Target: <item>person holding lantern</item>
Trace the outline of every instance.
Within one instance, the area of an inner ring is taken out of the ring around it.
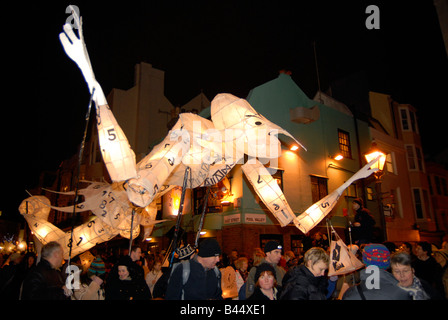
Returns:
[[[367,244],[372,242],[373,234],[373,227],[375,224],[375,220],[371,213],[368,209],[364,207],[364,203],[361,198],[357,198],[353,200],[352,207],[355,213],[355,221],[353,225],[353,236],[356,244],[360,245],[363,244]]]

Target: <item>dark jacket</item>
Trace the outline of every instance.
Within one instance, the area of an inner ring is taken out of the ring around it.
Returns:
[[[188,278],[184,286],[183,283],[183,266],[181,263],[174,268],[168,282],[165,299],[170,300],[182,300],[182,289],[184,292],[184,300],[222,300],[222,295],[220,271],[218,269],[218,278],[214,269],[207,270],[197,261],[197,257],[189,260],[190,266],[190,270]]]
[[[375,220],[368,209],[360,207],[357,211],[354,218],[355,222],[359,222],[361,226],[357,227],[353,227],[353,236],[355,241],[359,241],[360,244],[366,243],[370,243],[372,241],[373,233],[373,228],[375,224]]]
[[[270,301],[270,299],[263,293],[259,287],[256,287],[253,294],[246,300],[263,300]],[[277,287],[277,291],[275,300],[279,300],[278,299],[280,295],[280,292]]]
[[[282,288],[282,292],[280,298],[282,300],[326,300],[326,295],[328,284],[328,280],[326,276],[315,277],[304,264],[303,264],[290,270],[285,278],[287,279]]]
[[[362,300],[362,296],[360,294],[358,290],[360,289],[366,300],[411,300],[411,298],[407,291],[404,290],[398,286],[398,282],[392,274],[384,270],[379,269],[379,278],[378,289],[373,288],[367,289],[366,282],[373,285],[373,281],[368,277],[374,277],[373,272],[368,274],[365,269],[360,271],[360,277],[361,281],[359,285],[349,288],[345,293],[342,300]]]
[[[69,300],[70,298],[65,295],[62,288],[65,284],[61,271],[54,269],[48,261],[43,258],[36,267],[28,275],[25,279],[22,286],[22,293],[21,300]]]
[[[434,257],[430,256],[427,260],[424,261],[419,259],[415,259],[412,265],[415,270],[415,274],[419,279],[424,280],[430,284],[434,289],[443,294],[444,290],[442,279],[443,274],[441,265],[436,261]]]
[[[146,283],[139,278],[135,278],[128,280],[122,280],[118,278],[109,279],[105,288],[105,300],[151,300],[151,293]]]

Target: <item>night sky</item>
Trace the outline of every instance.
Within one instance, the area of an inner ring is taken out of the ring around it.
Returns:
[[[57,36],[69,15],[65,11],[69,4],[77,5],[83,18],[84,35],[94,72],[106,95],[114,88],[128,89],[133,86],[135,64],[144,61],[165,72],[165,94],[173,105],[183,105],[202,91],[211,101],[217,93],[226,92],[245,98],[251,89],[277,77],[279,69],[292,71],[292,78],[311,99],[318,89],[313,47],[315,41],[321,87],[324,92],[339,79],[355,74],[365,74],[368,89],[387,94],[400,103],[410,103],[417,108],[424,153],[433,154],[448,147],[446,121],[439,113],[447,108],[448,61],[433,1],[182,1],[130,1],[19,2],[2,8],[2,45],[4,77],[8,83],[3,90],[2,120],[3,146],[2,159],[3,179],[0,206],[4,217],[15,218],[20,201],[27,197],[25,190],[36,186],[40,171],[56,169],[61,162],[74,154],[82,138],[89,95],[86,84],[77,66],[65,54]],[[380,8],[380,30],[368,30],[364,24],[368,16],[364,11],[372,3]]]

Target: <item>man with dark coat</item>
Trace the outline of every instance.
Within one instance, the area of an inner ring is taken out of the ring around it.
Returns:
[[[360,198],[356,198],[358,199],[353,200],[352,206],[355,213],[355,221],[353,225],[353,236],[356,244],[360,245],[363,244],[367,244],[372,242],[373,232],[373,228],[375,224],[375,220],[372,215],[370,211],[366,208],[364,206],[363,200]]]
[[[28,275],[23,282],[21,300],[69,300],[71,292],[66,288],[63,276],[59,269],[62,265],[63,259],[63,250],[61,246],[58,242],[53,241],[43,246],[41,254],[41,260],[36,267]]]
[[[221,274],[218,268],[216,267],[221,251],[219,244],[215,239],[209,238],[202,241],[199,245],[199,249],[198,253],[193,259],[185,261],[173,266],[173,269],[169,279],[165,299],[168,300],[222,300],[221,278]]]

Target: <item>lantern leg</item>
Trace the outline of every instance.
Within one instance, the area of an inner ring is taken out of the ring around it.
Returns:
[[[197,249],[198,245],[198,242],[203,225],[205,213],[208,205],[208,199],[210,191],[210,187],[211,186],[207,187],[206,194],[204,201],[203,209],[202,212],[198,229],[196,236],[195,242],[195,246]]]

